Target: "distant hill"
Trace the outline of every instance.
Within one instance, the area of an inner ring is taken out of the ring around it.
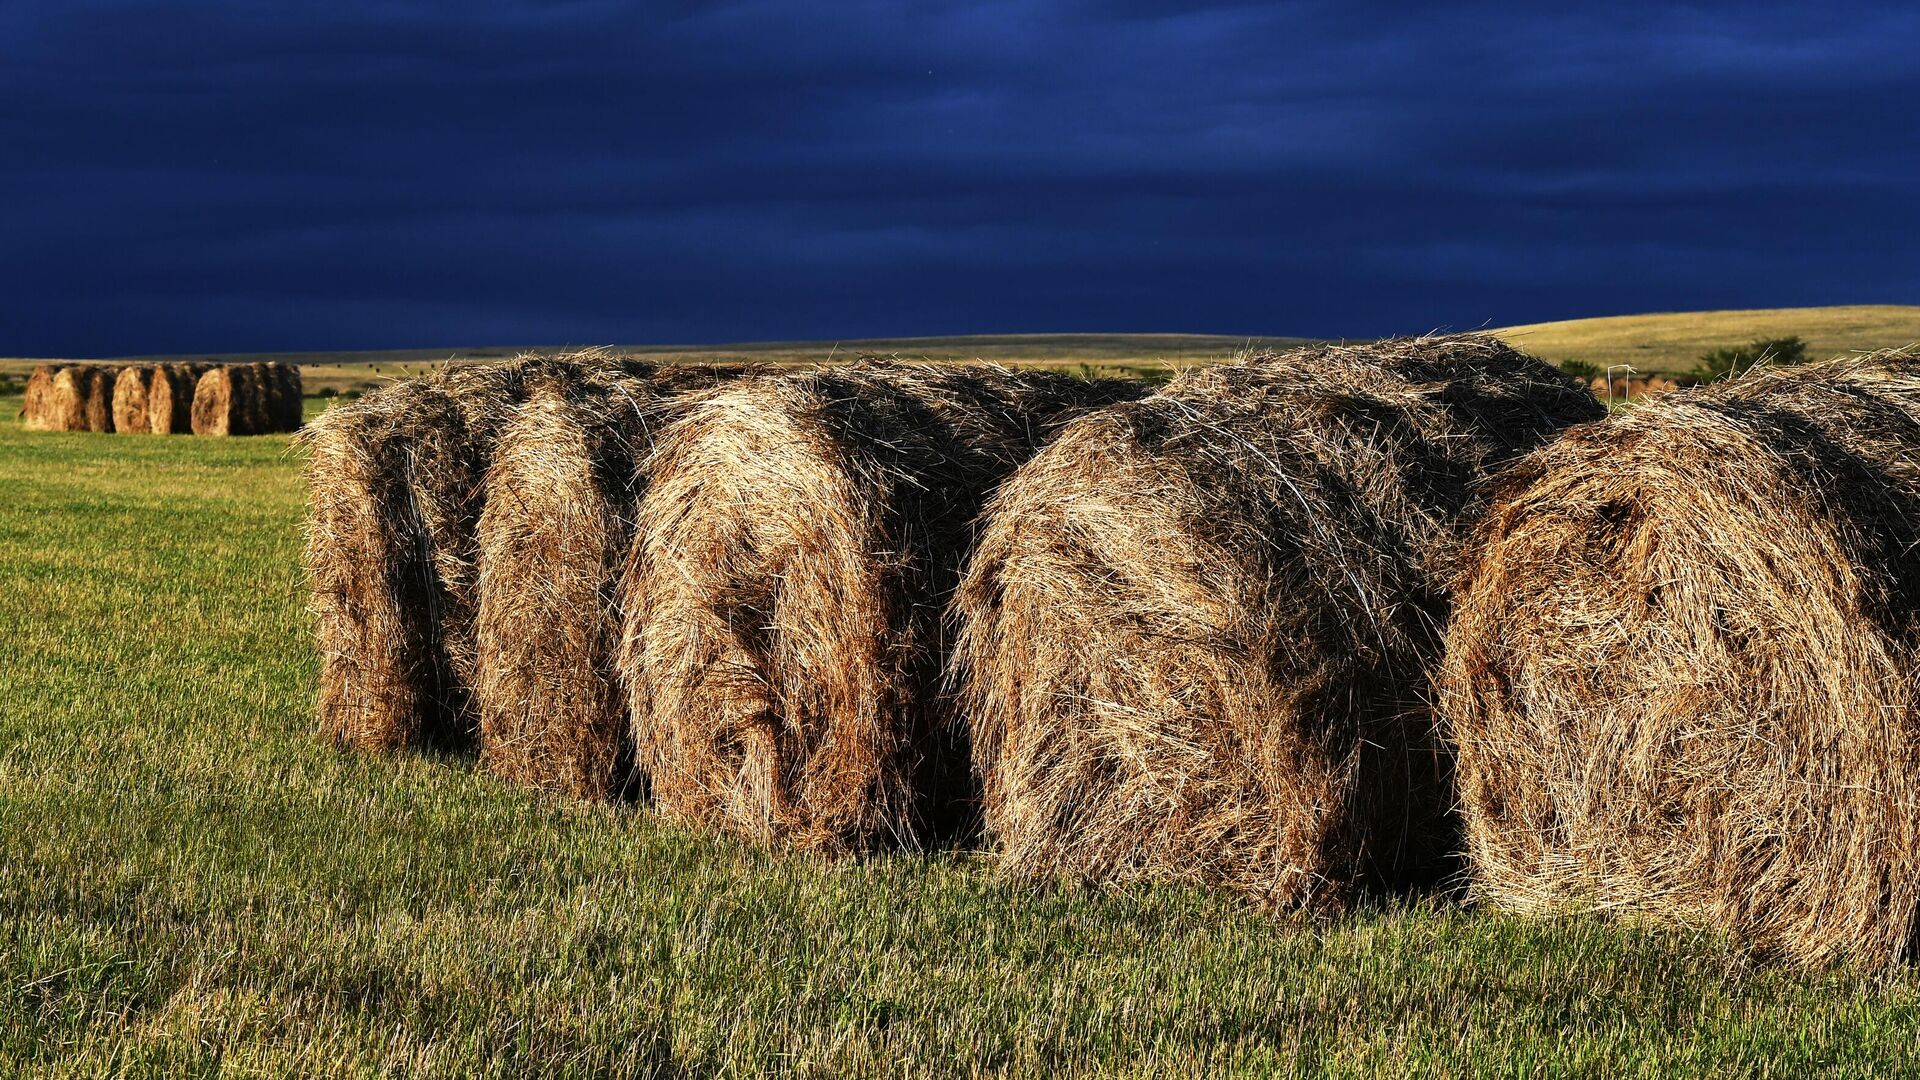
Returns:
[[[1643,372],[1687,371],[1703,351],[1765,337],[1797,335],[1809,342],[1811,355],[1818,357],[1920,342],[1920,306],[1853,306],[1670,313],[1601,317],[1511,327],[1492,331],[1518,347],[1554,362],[1576,358],[1604,367],[1626,363]],[[873,354],[942,361],[990,360],[1015,365],[1082,367],[1106,373],[1137,373],[1224,360],[1248,348],[1286,348],[1308,342],[1307,338],[1187,334],[1060,333],[737,343],[714,345],[609,345],[614,351],[672,362],[748,361],[775,364],[801,364]],[[302,364],[309,393],[363,387],[387,378],[413,374],[442,362],[498,360],[524,352],[560,352],[560,346],[485,346],[327,353],[262,353],[118,358],[118,362],[219,359],[228,361],[281,360]],[[36,360],[0,358],[0,376],[23,378]]]
[[[1577,358],[1603,367],[1626,364],[1646,372],[1680,372],[1691,368],[1699,355],[1716,347],[1745,343],[1760,338],[1798,336],[1809,342],[1809,355],[1821,359],[1846,353],[1920,343],[1920,306],[1845,306],[1668,313],[1593,318],[1517,326],[1494,331],[1512,345],[1554,362]]]

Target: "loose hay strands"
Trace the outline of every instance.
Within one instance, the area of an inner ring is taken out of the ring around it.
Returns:
[[[656,432],[667,422],[678,394],[712,386],[737,371],[694,368],[653,370],[650,365],[591,362],[540,380],[502,434],[487,480],[487,501],[478,523],[477,701],[482,762],[495,774],[536,789],[595,799],[617,799],[628,792],[632,760],[627,700],[613,667],[622,621],[612,587],[632,540],[635,503],[647,485],[646,461]]]
[[[1435,739],[1423,695],[1445,608],[1444,587],[1480,480],[1505,461],[1603,410],[1581,383],[1490,338],[1467,335],[1315,349],[1184,373],[1154,397],[1083,416],[1009,480],[993,500],[960,596],[954,676],[971,723],[985,826],[1008,874],[1030,880],[1178,880],[1233,887],[1275,907],[1324,909],[1346,903],[1356,885],[1413,883],[1443,870],[1454,834],[1445,814],[1447,757]]]
[[[56,366],[42,366],[31,376],[27,387],[26,426],[39,430],[110,432],[114,430],[112,403],[114,385],[119,369],[98,365]]]
[[[318,713],[321,730],[338,745],[373,750],[412,748],[466,749],[473,737],[475,527],[484,502],[484,478],[500,428],[524,395],[527,378],[552,362],[524,358],[498,366],[448,366],[424,378],[402,381],[329,410],[297,436],[308,452],[312,507],[305,554],[322,661]]]
[[[632,697],[637,759],[660,809],[678,818],[826,852],[926,843],[949,827],[965,784],[965,760],[951,715],[935,691],[947,646],[941,616],[970,540],[970,525],[989,491],[1066,418],[1087,407],[1139,395],[1138,385],[982,367],[918,367],[880,363],[749,380],[701,395],[661,437],[623,581],[626,624],[619,667]]]
[[[155,370],[152,366],[130,366],[121,370],[115,381],[112,396],[112,416],[115,430],[122,433],[146,433],[149,429],[149,393]]]
[[[1760,950],[1815,964],[1843,958],[1874,967],[1913,953],[1920,901],[1920,715],[1915,702],[1920,601],[1920,357],[1884,354],[1743,377],[1669,395],[1581,430],[1535,454],[1503,482],[1457,602],[1442,679],[1442,715],[1459,748],[1459,784],[1475,894],[1520,913],[1601,910],[1727,932]]]

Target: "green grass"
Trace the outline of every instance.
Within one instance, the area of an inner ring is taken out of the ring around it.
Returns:
[[[998,884],[981,856],[886,857],[836,867],[663,826],[643,811],[545,802],[477,775],[466,760],[341,756],[310,735],[314,668],[297,567],[302,491],[287,440],[32,434],[0,422],[0,1016],[0,1075],[627,1075],[631,1074],[1046,1075],[1854,1075],[1920,1067],[1920,978],[1798,973],[1750,963],[1716,942],[1571,921],[1532,924],[1435,900],[1386,903],[1329,925],[1286,926],[1223,896],[1181,888],[1023,893]]]
[[[1701,355],[1714,348],[1744,344],[1757,339],[1797,336],[1808,342],[1810,358],[1821,359],[1850,352],[1920,344],[1920,306],[1857,305],[1809,308],[1739,310],[1652,314],[1584,319],[1513,327],[1495,332],[1516,346],[1554,362],[1575,358],[1605,367],[1628,364],[1643,372],[1677,374],[1690,370]]]

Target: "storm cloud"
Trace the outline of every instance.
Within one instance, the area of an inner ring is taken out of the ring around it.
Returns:
[[[64,355],[488,344],[698,341],[1061,330],[1158,330],[1356,336],[1648,310],[1915,300],[1920,291],[1911,238],[1920,234],[1918,14],[1903,5],[1612,5],[1603,17],[1530,4],[700,3],[14,1],[0,16],[0,355]]]

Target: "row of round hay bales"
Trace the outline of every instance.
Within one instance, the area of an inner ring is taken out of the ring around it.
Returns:
[[[1441,713],[1459,754],[1459,786],[1474,890],[1484,901],[1519,912],[1603,911],[1730,934],[1742,943],[1804,961],[1884,965],[1914,953],[1920,908],[1920,418],[1920,356],[1892,353],[1745,376],[1673,394],[1578,431],[1528,458],[1502,481],[1458,593],[1440,688]]]
[[[252,363],[213,366],[199,376],[190,405],[190,426],[195,435],[251,435],[298,431],[302,424],[302,382],[297,366],[278,363]]]
[[[105,365],[73,364],[69,365],[39,365],[30,376],[25,391],[22,416],[23,427],[33,430],[111,432],[115,430],[113,407],[114,389],[119,369]]]
[[[302,388],[298,367],[278,362],[228,365],[182,364],[117,366],[89,364],[39,366],[28,379],[22,416],[24,426],[36,430],[170,434],[237,435],[295,431],[301,426]]]
[[[1581,382],[1480,335],[1311,349],[1185,373],[1161,390],[986,368],[878,364],[786,373],[684,372],[590,356],[445,371],[334,409],[308,431],[315,499],[308,551],[324,656],[320,715],[335,740],[364,747],[463,746],[506,779],[588,798],[644,797],[675,819],[830,853],[978,838],[1021,880],[1173,880],[1228,886],[1279,908],[1337,908],[1363,889],[1429,882],[1464,861],[1475,896],[1515,911],[1614,910],[1720,929],[1799,959],[1884,962],[1913,951],[1920,894],[1920,570],[1920,360],[1886,355],[1678,391],[1609,418]]]
[[[1636,400],[1652,395],[1664,394],[1682,388],[1689,383],[1667,376],[1602,375],[1594,378],[1590,385],[1594,394],[1603,399],[1615,401],[1624,400]]]

